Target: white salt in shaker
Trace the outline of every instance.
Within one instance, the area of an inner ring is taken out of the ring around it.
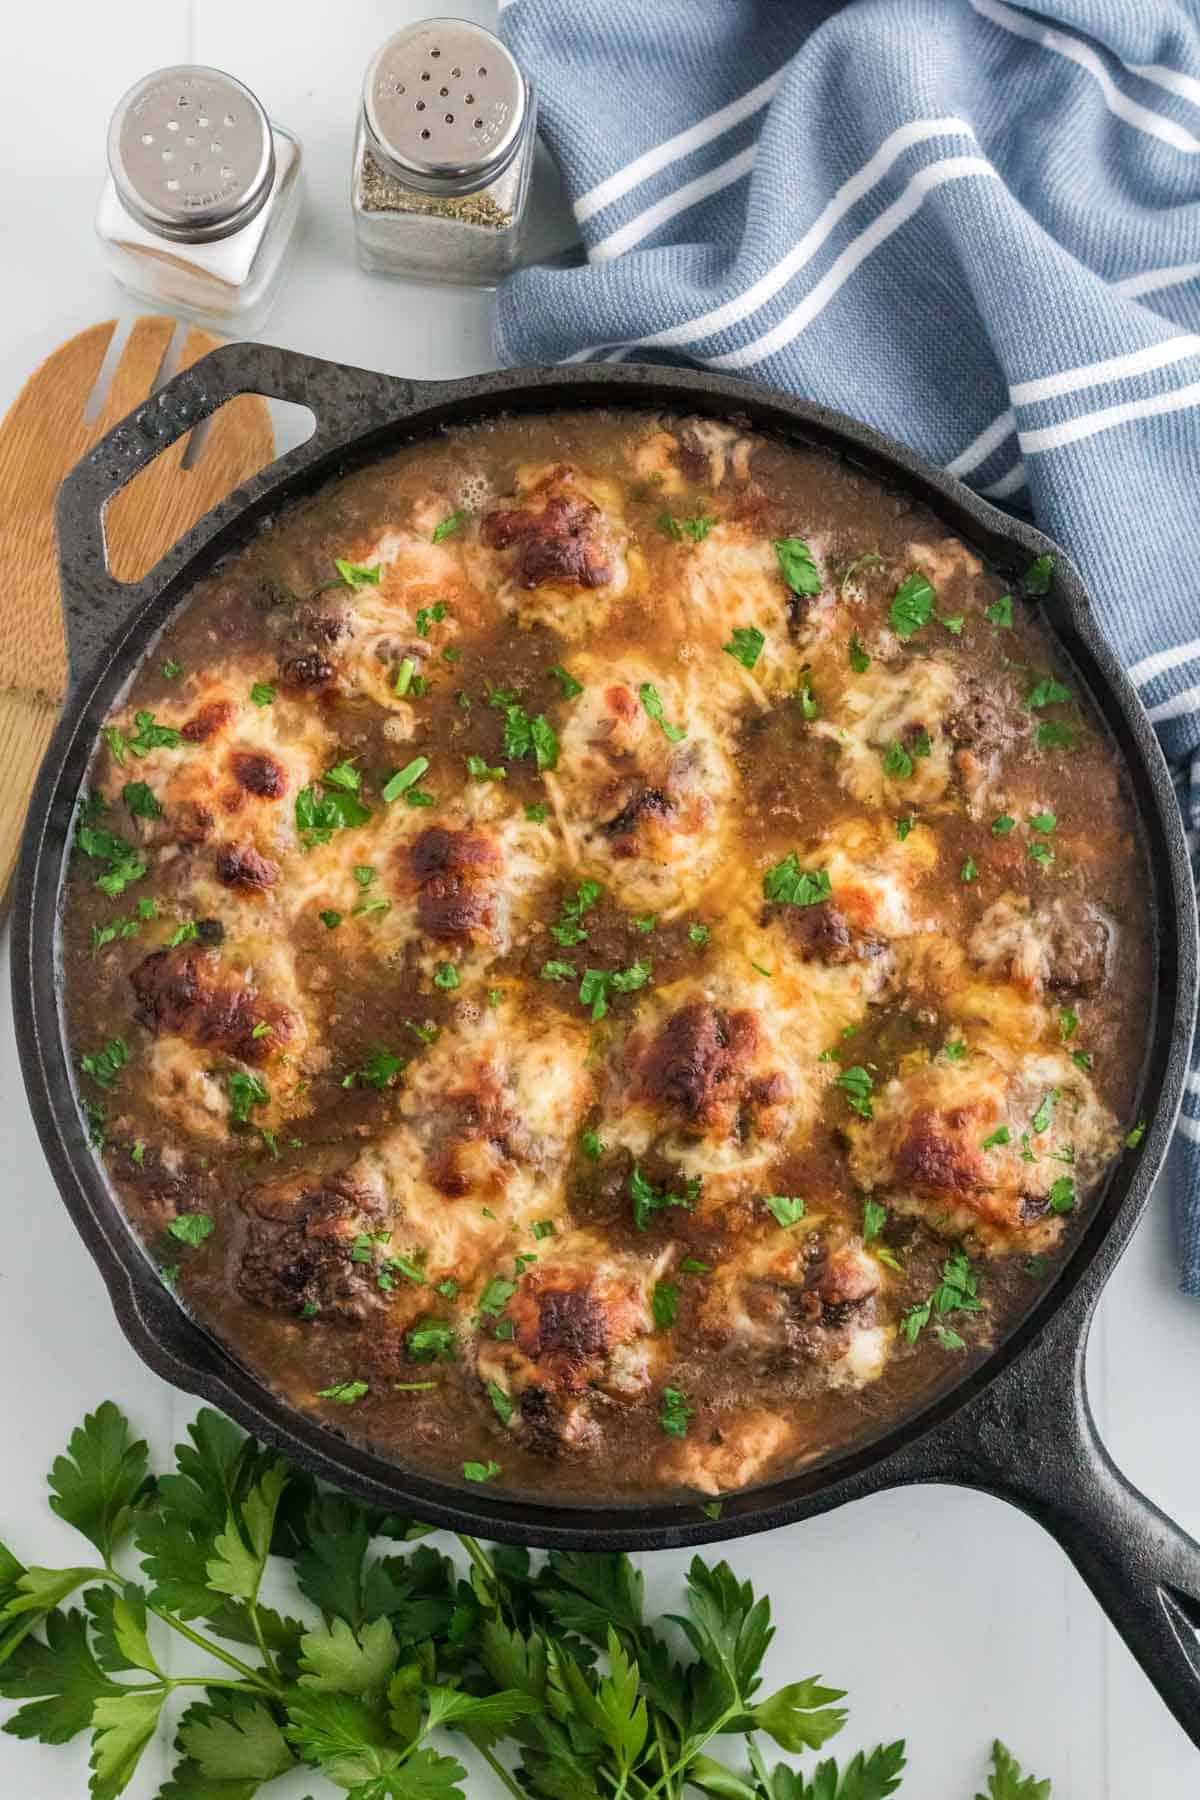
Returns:
[[[536,136],[536,109],[533,91],[511,54],[490,31],[460,19],[433,19],[402,30],[382,45],[366,71],[353,163],[352,197],[359,261],[369,271],[443,282],[489,287],[518,263]]]
[[[301,146],[295,137],[270,121],[255,95],[235,78],[212,68],[185,65],[159,70],[140,80],[120,101],[111,121],[108,143],[109,176],[99,202],[96,227],[113,274],[134,296],[223,332],[254,332],[263,323],[278,288],[301,199]]]

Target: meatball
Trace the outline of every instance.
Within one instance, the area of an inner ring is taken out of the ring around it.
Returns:
[[[443,942],[490,941],[496,929],[498,917],[497,879],[504,863],[496,843],[482,832],[435,825],[425,828],[401,854],[407,877],[415,888],[418,925],[428,935]]]
[[[235,1278],[238,1292],[247,1300],[267,1310],[295,1314],[311,1307],[342,1324],[360,1325],[386,1305],[379,1283],[380,1263],[386,1256],[386,1222],[379,1198],[343,1177],[321,1182],[303,1174],[290,1182],[258,1184],[241,1195],[239,1203],[246,1220]]]
[[[216,872],[218,880],[225,886],[247,892],[264,891],[278,881],[280,874],[278,863],[260,853],[251,846],[239,845],[225,845],[218,850],[216,858]]]
[[[723,1010],[703,1000],[694,1000],[674,1011],[642,1050],[636,1040],[630,1044],[636,1067],[635,1098],[677,1115],[686,1130],[701,1135],[729,1136],[748,1132],[760,1112],[780,1105],[790,1097],[790,1085],[782,1073],[762,1072],[757,1066],[765,1046],[757,1014],[745,1009]]]
[[[491,549],[513,550],[513,569],[519,585],[530,590],[545,583],[572,584],[589,589],[609,584],[612,578],[611,561],[604,541],[603,516],[599,507],[577,488],[570,468],[559,466],[525,498],[532,503],[519,508],[494,510],[482,519],[481,541]]]
[[[215,951],[182,946],[152,952],[130,974],[140,1022],[153,1032],[178,1035],[203,1048],[218,1051],[251,1064],[260,1064],[294,1038],[298,1023],[290,1009],[262,999],[254,988],[223,967]],[[266,1024],[270,1029],[255,1036],[256,1028]]]
[[[888,946],[883,938],[871,932],[854,930],[843,912],[829,900],[814,905],[778,907],[789,936],[804,961],[817,961],[829,964],[841,964],[885,954]]]

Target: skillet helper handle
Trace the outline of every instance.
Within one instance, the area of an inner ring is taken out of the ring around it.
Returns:
[[[332,473],[338,451],[353,440],[396,421],[427,403],[437,387],[350,367],[273,347],[247,343],[223,345],[178,374],[122,420],[82,458],[60,486],[56,507],[56,527],[71,679],[74,684],[107,646],[114,648],[121,632],[197,551],[221,535],[245,509],[285,475],[326,465]],[[306,441],[253,476],[208,513],[137,583],[120,582],[110,572],[105,548],[104,511],[109,500],[156,457],[232,399],[246,393],[303,405],[315,415],[315,431]]]
[[[1200,1748],[1200,1544],[1127,1480],[1099,1437],[1086,1390],[1085,1349],[1098,1286],[1053,1315],[1041,1339],[966,1406],[903,1454],[903,1480],[945,1482],[980,1489],[1016,1505],[1039,1522],[1060,1544],[1189,1738]]]

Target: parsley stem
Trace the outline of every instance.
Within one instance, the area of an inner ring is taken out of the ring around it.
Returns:
[[[494,1597],[497,1611],[501,1613],[505,1610],[495,1569],[476,1539],[466,1534],[457,1533],[458,1541],[462,1544],[473,1564],[478,1568]]]
[[[518,1800],[528,1800],[525,1791],[518,1787],[515,1781],[496,1756],[472,1737],[471,1742],[478,1753],[488,1765],[502,1785]]]
[[[684,1772],[696,1756],[700,1754],[711,1739],[721,1733],[732,1719],[744,1713],[748,1709],[742,1704],[727,1709],[712,1726],[693,1739],[689,1738],[682,1747],[680,1756],[657,1782],[646,1790],[645,1800],[650,1800],[653,1795],[663,1791],[669,1800],[672,1778]]]
[[[254,1669],[211,1640],[193,1630],[178,1617],[149,1603],[147,1610],[173,1630],[199,1648],[225,1664],[249,1681],[257,1691],[264,1691],[277,1698],[282,1698],[283,1690],[277,1678],[271,1679],[265,1678],[268,1672]]]
[[[263,1658],[265,1668],[274,1684],[279,1684],[279,1672],[266,1643],[257,1603],[252,1601],[249,1605],[252,1625],[257,1643]]]

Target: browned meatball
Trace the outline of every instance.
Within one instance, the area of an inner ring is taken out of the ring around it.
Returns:
[[[495,510],[483,518],[480,534],[484,544],[497,550],[514,549],[514,572],[521,587],[533,588],[545,583],[571,583],[588,589],[608,584],[613,576],[603,538],[603,516],[599,508],[576,487],[570,468],[559,466],[527,496],[534,503],[521,508]]]
[[[636,1097],[676,1113],[686,1127],[699,1133],[726,1136],[748,1130],[757,1112],[782,1104],[791,1094],[785,1075],[753,1071],[764,1042],[756,1013],[743,1009],[727,1011],[697,999],[673,1012],[640,1054],[636,1039],[631,1046],[637,1061]]]
[[[264,856],[251,846],[237,845],[225,845],[218,850],[216,858],[216,872],[218,880],[228,887],[244,891],[264,891],[278,881],[281,867],[272,859]]]
[[[251,985],[239,982],[222,964],[216,952],[180,946],[151,953],[130,974],[140,1022],[153,1031],[179,1035],[199,1046],[221,1052],[252,1064],[260,1064],[296,1036],[297,1020],[289,1008],[262,999]],[[256,1026],[269,1025],[270,1031],[255,1037]]]
[[[380,1240],[386,1224],[378,1198],[338,1176],[324,1183],[302,1175],[290,1182],[262,1183],[247,1190],[238,1199],[247,1223],[240,1239],[235,1279],[238,1292],[247,1300],[268,1310],[296,1314],[311,1306],[340,1324],[360,1324],[387,1304],[379,1283],[379,1268],[388,1251]]]
[[[482,832],[435,825],[425,828],[402,854],[405,874],[416,890],[418,923],[423,931],[439,941],[488,941],[495,929],[497,918],[497,879],[503,867],[502,855],[493,840]]]

